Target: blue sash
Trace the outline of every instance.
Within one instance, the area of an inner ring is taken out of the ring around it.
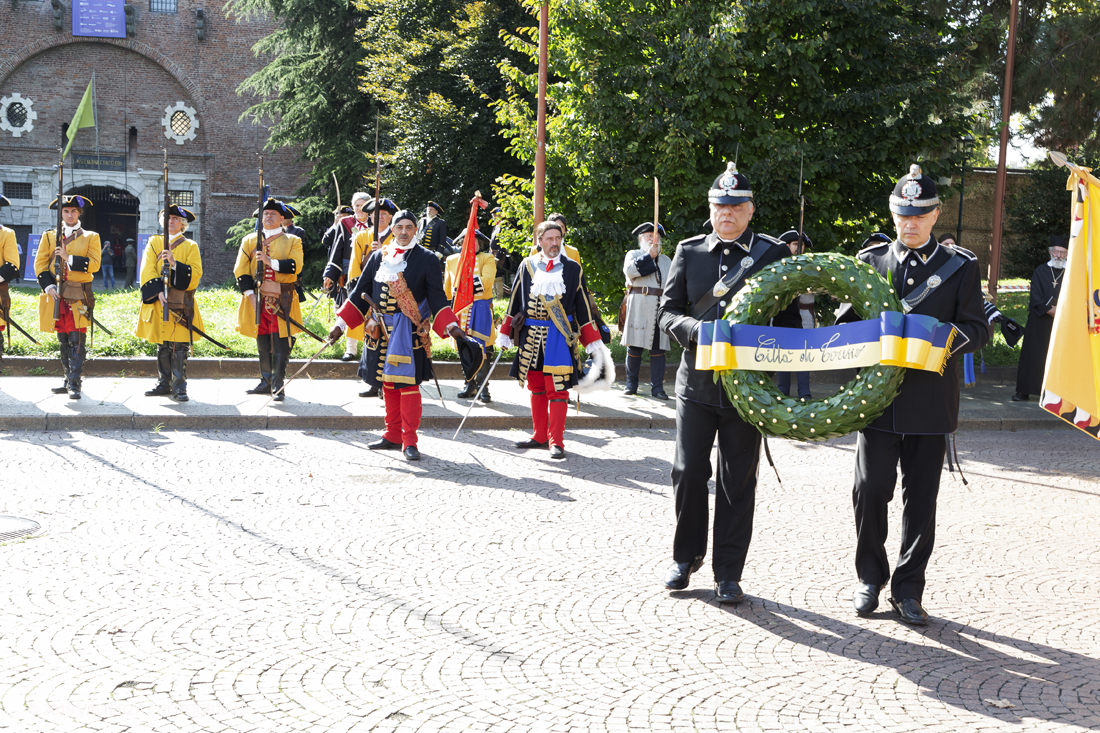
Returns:
[[[531,327],[537,326],[548,328],[544,352],[542,371],[553,374],[572,374],[574,367],[571,349],[566,338],[554,324],[551,320],[542,320],[528,319],[525,325]],[[572,323],[573,317],[568,315],[568,320]]]
[[[466,330],[469,336],[480,343],[483,347],[493,332],[493,313],[491,300],[475,300],[470,306]]]
[[[382,317],[389,335],[383,369],[383,383],[416,384],[416,373],[413,348],[414,332],[412,322],[401,311],[391,314],[384,314]],[[430,310],[426,299],[418,303],[418,309],[422,320],[430,317]]]

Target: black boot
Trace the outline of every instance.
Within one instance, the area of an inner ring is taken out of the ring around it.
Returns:
[[[486,349],[486,357],[476,376],[476,385],[483,385],[480,396],[478,400],[483,403],[487,404],[492,402],[489,386],[488,379],[492,365],[492,358],[494,354],[493,346]]]
[[[171,377],[171,367],[172,345],[169,341],[158,345],[157,355],[158,377],[157,383],[152,389],[145,392],[145,396],[162,396],[170,394],[171,391],[169,385]]]
[[[663,387],[666,363],[666,357],[664,353],[658,355],[651,352],[650,357],[651,385],[651,395],[655,398],[665,400],[669,399]]]
[[[189,343],[173,343],[172,347],[171,362],[171,399],[178,403],[186,402],[189,400],[186,390],[186,363],[189,351]]]
[[[475,375],[474,379],[466,382],[463,390],[456,395],[457,398],[464,399],[472,399],[475,395],[477,391],[477,380]]]
[[[68,391],[68,381],[70,356],[69,333],[58,333],[57,335],[60,347],[60,358],[64,379],[64,384],[60,387],[51,388],[51,392],[55,394],[66,394]]]
[[[633,395],[637,394],[641,363],[641,355],[632,355],[628,352],[626,359],[626,387],[625,394],[629,395]]]
[[[286,371],[289,361],[292,346],[288,339],[274,337],[273,369],[271,381],[271,390],[274,395],[273,401],[282,402],[286,396],[282,390]]]
[[[258,357],[261,377],[261,382],[255,387],[246,391],[247,394],[271,394],[272,362],[272,336],[266,334],[257,336]]]
[[[86,352],[86,333],[76,332],[69,333],[70,355],[69,361],[70,367],[68,379],[69,393],[69,398],[75,400],[81,398],[82,376],[82,369]]]

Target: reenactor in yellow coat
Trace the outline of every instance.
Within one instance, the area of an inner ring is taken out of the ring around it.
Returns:
[[[0,358],[4,352],[4,332],[7,328],[7,322],[6,317],[10,309],[9,282],[19,278],[20,257],[14,230],[0,225]],[[0,207],[10,206],[10,201],[0,194]]]
[[[63,227],[61,242],[54,230],[48,230],[41,237],[35,259],[35,273],[43,292],[39,300],[40,330],[47,333],[56,331],[60,345],[61,360],[65,376],[65,384],[51,390],[56,394],[69,393],[70,399],[81,399],[82,369],[86,353],[87,330],[90,325],[94,301],[92,286],[94,274],[100,269],[101,244],[99,234],[82,229],[80,219],[83,209],[92,205],[91,201],[79,194],[52,201],[49,208],[55,211],[60,204]],[[52,269],[56,258],[60,258],[61,276],[59,280]],[[55,302],[59,299],[58,318],[54,317]]]
[[[282,401],[284,396],[281,391],[292,346],[292,337],[302,329],[290,322],[303,323],[295,288],[298,274],[303,266],[303,249],[301,239],[285,233],[280,223],[287,213],[283,203],[275,199],[268,199],[260,212],[263,240],[257,244],[257,235],[254,231],[243,238],[239,249],[234,272],[242,297],[238,313],[238,332],[257,339],[261,383],[246,392],[252,394],[270,394],[277,391],[274,401]],[[256,298],[260,298],[260,323],[255,322]],[[263,280],[256,282],[261,263],[263,267]]]
[[[347,289],[349,293],[354,289],[355,285],[363,270],[369,257],[380,248],[393,242],[393,234],[390,224],[393,214],[397,212],[397,206],[392,200],[383,197],[379,205],[373,200],[363,208],[373,217],[378,216],[379,243],[375,243],[373,223],[364,230],[357,233],[353,240],[351,257],[349,263]],[[363,325],[349,329],[347,336],[349,345],[352,340],[362,341],[364,336]],[[365,398],[381,396],[380,388],[369,384],[367,389],[358,395]]]
[[[185,237],[186,228],[196,217],[189,210],[173,204],[168,210],[169,245],[166,249],[161,235],[151,237],[145,248],[140,275],[142,304],[135,335],[157,345],[158,382],[154,388],[145,392],[146,396],[168,396],[175,402],[188,402],[186,387],[186,363],[195,334],[190,328],[204,329],[194,295],[203,272],[200,250],[196,242]],[[168,292],[166,297],[164,279],[165,268],[168,275]],[[169,312],[167,321],[163,316],[166,305]],[[163,211],[158,214],[158,222],[164,216]]]
[[[480,368],[472,380],[466,381],[465,388],[456,396],[472,399],[477,395],[478,387],[487,377],[491,366],[496,334],[492,305],[493,295],[492,289],[496,276],[496,261],[489,248],[490,240],[479,230],[475,230],[478,253],[473,273],[474,302],[457,314],[459,324],[469,339],[478,342],[484,350],[485,357]],[[448,257],[445,264],[444,291],[453,304],[457,287],[458,267],[461,256],[460,252]],[[487,383],[481,392],[480,401],[486,403],[492,402]],[[466,236],[465,228],[456,237],[454,242],[460,246]]]

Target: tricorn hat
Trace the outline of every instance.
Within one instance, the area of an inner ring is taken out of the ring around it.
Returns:
[[[644,222],[636,227],[632,232],[632,236],[636,238],[642,234],[649,233],[654,231],[654,227],[652,222]],[[660,237],[664,238],[666,235],[663,226],[658,223],[657,226],[657,232]]]
[[[335,215],[350,216],[355,214],[354,209],[350,206],[346,205],[342,205],[334,209],[333,214]]]
[[[914,164],[910,166],[910,173],[898,180],[889,200],[891,212],[903,216],[919,216],[931,211],[940,205],[936,183],[931,177],[923,174],[920,165]]]
[[[91,200],[80,195],[62,196],[62,208],[71,207],[75,207],[81,209],[92,206]],[[49,209],[56,210],[58,199],[54,199],[50,204]]]
[[[729,162],[725,171],[715,179],[708,193],[708,201],[713,204],[731,204],[736,205],[752,200],[752,191],[748,181],[745,176],[738,172],[734,162]]]
[[[892,237],[882,232],[875,232],[862,242],[861,248],[866,248],[873,245],[881,243],[890,243],[894,241]]]
[[[9,200],[5,197],[2,195],[0,195],[0,207],[6,206],[10,206],[11,204]]]
[[[799,238],[799,234],[797,230],[791,229],[781,234],[778,238],[785,243],[789,244],[797,242]],[[811,238],[807,233],[803,232],[802,235],[802,245],[804,249],[809,249],[813,246]]]
[[[437,211],[438,215],[443,216],[443,210],[441,206],[437,202],[433,201],[428,201],[426,204],[427,207],[432,207]]]
[[[291,216],[288,212],[287,205],[275,198],[269,198],[263,205],[262,210],[271,210],[279,212],[284,218],[288,218]],[[259,218],[259,210],[253,212],[252,218]]]
[[[301,215],[301,212],[295,208],[295,207],[288,203],[283,202],[286,209],[288,213],[284,214],[284,218],[293,218]]]
[[[484,362],[485,358],[485,352],[477,341],[462,339],[456,340],[456,346],[460,362],[464,377],[467,382],[472,381],[476,376]]]
[[[479,229],[475,229],[474,232],[476,241],[480,245],[489,246],[491,239],[483,233]],[[467,232],[467,228],[463,228],[454,236],[452,241],[456,243],[456,246],[459,243],[464,242]]]
[[[188,223],[195,221],[196,217],[192,212],[178,205],[173,204],[168,207],[168,215],[181,217],[186,219]],[[164,214],[163,208],[158,214],[158,221],[162,218]]]
[[[364,211],[373,212],[377,208],[394,214],[398,212],[398,207],[393,201],[387,198],[383,197],[380,202],[373,199],[366,205],[363,208]]]

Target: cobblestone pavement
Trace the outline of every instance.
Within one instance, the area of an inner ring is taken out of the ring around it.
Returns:
[[[0,730],[40,733],[85,730],[108,732],[461,731],[975,731],[1100,729],[1100,449],[1077,431],[961,433],[958,446],[970,487],[945,475],[941,493],[938,542],[925,601],[934,618],[926,629],[907,628],[885,610],[862,620],[851,611],[853,531],[850,500],[854,439],[813,446],[772,441],[783,484],[763,465],[743,606],[718,607],[706,567],[684,592],[668,593],[659,584],[671,556],[671,431],[569,431],[566,462],[510,449],[520,431],[476,433],[455,444],[441,431],[423,435],[419,465],[364,450],[371,434],[309,431],[120,432],[17,432],[0,434],[3,467],[0,512],[41,522],[40,535],[0,546]]]

